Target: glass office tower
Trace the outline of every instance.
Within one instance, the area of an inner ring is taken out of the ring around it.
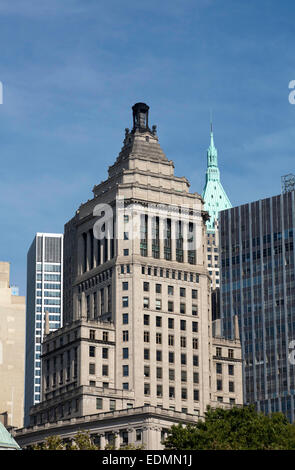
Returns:
[[[41,343],[43,339],[45,326],[45,312],[48,312],[49,318],[49,328],[51,332],[62,326],[63,270],[63,234],[37,233],[30,247],[27,257],[27,288],[26,311],[26,360],[25,383],[25,426],[27,423],[29,410],[32,405],[40,402],[41,392]]]
[[[290,421],[294,421],[295,391],[295,371],[289,356],[293,349],[292,342],[295,338],[295,278],[294,259],[295,209],[294,190],[284,194],[229,209],[220,213],[221,294],[221,311],[224,335],[228,337],[232,336],[234,328],[233,315],[238,314],[243,356],[244,397],[246,403],[255,403],[258,409],[266,413],[282,410]]]

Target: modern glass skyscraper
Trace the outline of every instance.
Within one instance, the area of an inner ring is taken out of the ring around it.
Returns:
[[[295,254],[294,250],[295,220],[295,191],[236,207],[221,212],[220,217],[221,289],[221,312],[223,323],[223,332],[226,337],[232,336],[234,328],[233,315],[238,314],[243,355],[244,397],[246,403],[255,403],[258,409],[266,413],[277,411],[284,412],[290,421],[294,421],[295,395],[295,369],[288,357],[292,350],[292,342],[295,338]]]
[[[30,247],[27,257],[27,289],[26,312],[26,359],[25,382],[25,423],[26,423],[30,407],[34,404],[39,403],[41,390],[41,342],[43,341],[45,325],[45,312],[48,312],[49,318],[49,327],[51,332],[62,326],[63,271],[63,234],[37,233]]]

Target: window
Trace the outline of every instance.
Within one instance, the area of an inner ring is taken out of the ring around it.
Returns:
[[[162,379],[162,367],[157,367],[156,370],[156,378],[158,379]]]
[[[161,294],[162,290],[162,288],[161,284],[156,284],[155,289],[155,290],[157,294]]]
[[[193,338],[192,341],[192,345],[193,349],[198,349],[198,340],[197,338]]]
[[[123,384],[122,382],[122,386],[123,390],[129,390],[129,383],[128,382],[124,382]]]
[[[144,282],[143,285],[143,289],[145,292],[149,292],[149,282]]]
[[[168,301],[168,312],[173,312],[174,310],[174,305],[173,301]]]
[[[182,304],[181,302],[180,307],[180,312],[181,314],[185,314],[185,304]]]
[[[108,365],[103,364],[102,367],[102,375],[104,376],[108,376]]]
[[[174,335],[168,335],[168,345],[170,346],[174,346]]]
[[[129,249],[124,249],[123,252],[124,257],[125,256],[129,256]]]
[[[217,357],[221,357],[222,355],[222,349],[220,347],[216,347],[216,355]]]
[[[144,349],[144,360],[149,360],[150,358],[150,350],[148,349]]]
[[[147,325],[147,327],[150,323],[150,316],[145,314],[144,317],[144,325]]]
[[[193,316],[197,316],[198,314],[198,306],[196,305],[192,305],[192,314]]]
[[[234,382],[233,381],[229,381],[229,392],[233,393],[235,391],[234,386]]]
[[[103,407],[103,402],[102,398],[96,398],[96,409],[102,409]]]
[[[127,342],[129,339],[129,334],[128,330],[124,330],[123,333],[123,342]]]
[[[170,329],[174,329],[174,319],[172,318],[168,318],[168,328]]]
[[[150,376],[150,367],[148,366],[144,366],[144,376],[145,378],[149,378]]]
[[[186,365],[187,361],[187,357],[185,353],[181,353],[181,365]]]
[[[187,372],[186,370],[182,370],[181,373],[181,382],[187,382]]]
[[[157,387],[157,397],[162,397],[163,393],[162,385],[158,384]]]
[[[168,286],[168,295],[173,295],[174,293],[174,287],[172,286]]]
[[[194,390],[193,394],[194,398],[194,401],[199,401],[199,390],[195,389]]]
[[[175,398],[175,388],[171,386],[169,388],[169,398]]]
[[[129,320],[128,315],[128,313],[123,313],[122,316],[122,323],[124,324],[128,324]]]
[[[228,352],[228,358],[234,358],[234,350],[233,349],[229,349]]]
[[[180,320],[180,329],[183,331],[187,330],[186,329],[186,321],[184,320]]]
[[[234,375],[234,365],[230,364],[228,366],[228,375]]]
[[[128,232],[124,232],[124,240],[129,240],[129,233]]]
[[[122,355],[123,359],[128,359],[129,357],[129,349],[127,348],[123,348],[122,351]]]
[[[156,344],[162,344],[162,334],[160,333],[156,333]]]
[[[168,357],[169,363],[174,363],[174,352],[170,351],[168,354]]]
[[[198,355],[193,355],[193,366],[198,367],[199,365],[199,359]]]
[[[149,342],[150,340],[150,335],[148,331],[144,331],[144,342]]]
[[[234,398],[230,398],[229,401],[229,402],[231,406],[235,405],[235,399]]]
[[[163,361],[162,360],[162,352],[161,350],[157,350],[156,353],[156,360],[159,362]]]
[[[175,370],[173,369],[169,369],[169,381],[174,381],[175,379]]]
[[[141,441],[142,439],[142,429],[136,429],[136,441]]]
[[[156,319],[156,327],[161,327],[162,325],[162,317],[157,316]]]
[[[89,357],[95,357],[95,346],[89,346]]]
[[[220,363],[216,363],[216,373],[218,374],[222,374],[222,364]]]
[[[143,301],[143,307],[148,309],[149,307],[149,298],[144,298]]]
[[[110,411],[114,411],[116,408],[116,400],[110,399],[110,405],[109,407]]]
[[[217,390],[220,391],[222,390],[222,380],[221,379],[217,379],[217,384],[216,382],[217,388]]]
[[[180,338],[180,345],[182,348],[186,348],[186,337],[182,336]]]
[[[156,310],[158,310],[158,311],[162,309],[162,303],[160,299],[156,299]]]
[[[193,375],[193,382],[194,384],[198,384],[199,382],[199,374],[198,372],[194,372]]]
[[[95,338],[95,330],[89,330],[89,338],[92,340],[96,339]]]
[[[150,385],[149,383],[145,383],[144,386],[144,395],[150,395]]]
[[[122,299],[122,307],[124,308],[128,307],[129,303],[128,300],[128,296],[124,296]]]
[[[186,400],[187,398],[187,390],[186,388],[182,388],[181,391],[181,398],[182,400]]]
[[[95,365],[94,363],[90,363],[89,366],[89,373],[90,375],[94,375],[95,373]]]
[[[103,340],[104,342],[108,342],[109,338],[109,336],[108,332],[105,332],[104,330],[103,335]]]
[[[193,333],[197,333],[198,331],[198,322],[192,322],[192,331]]]
[[[196,289],[192,289],[192,299],[197,299],[198,297],[198,291]]]
[[[180,290],[180,297],[185,297],[186,295],[186,289],[181,287]]]
[[[128,282],[126,281],[127,282],[122,282],[122,290],[126,291],[127,289],[128,291]]]
[[[102,348],[102,358],[104,359],[108,359],[108,348]]]
[[[122,368],[122,373],[123,377],[125,377],[129,376],[129,366],[127,365],[123,365]]]

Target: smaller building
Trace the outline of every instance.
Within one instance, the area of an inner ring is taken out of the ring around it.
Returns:
[[[20,446],[17,443],[14,439],[1,422],[0,423],[0,450],[21,450]]]
[[[5,425],[10,428],[23,426],[24,406],[24,376],[25,354],[25,297],[14,294],[10,286],[10,262],[0,262],[0,367],[0,376],[1,380],[0,393],[0,415],[5,416]]]

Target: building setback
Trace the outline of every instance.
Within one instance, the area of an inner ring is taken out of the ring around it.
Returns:
[[[48,312],[49,328],[51,332],[62,326],[63,268],[63,234],[37,233],[30,247],[27,257],[27,288],[26,311],[26,355],[25,378],[25,425],[29,424],[29,411],[31,406],[40,402],[41,394],[41,344],[44,338],[45,318],[45,312]]]
[[[130,443],[143,445],[148,449],[162,449],[161,440],[171,425],[180,422],[194,422],[204,415],[207,406],[229,406],[242,403],[241,364],[241,353],[239,337],[229,340],[212,335],[210,280],[207,267],[206,226],[207,215],[200,194],[189,192],[189,181],[184,177],[175,177],[173,162],[168,160],[159,144],[155,125],[150,129],[148,122],[149,106],[138,102],[133,108],[133,128],[125,130],[123,146],[115,163],[109,167],[108,179],[93,188],[93,199],[80,206],[75,215],[65,226],[64,245],[64,327],[45,336],[42,348],[42,400],[30,410],[30,426],[17,432],[16,439],[24,447],[57,432],[68,439],[79,429],[88,429],[102,448],[109,442],[118,446]]]
[[[237,315],[239,320],[243,357],[244,395],[245,403],[255,403],[258,409],[266,413],[282,411],[290,421],[294,421],[295,372],[292,357],[292,342],[295,337],[295,293],[294,246],[295,208],[294,191],[250,203],[221,212],[220,223],[221,283],[221,303],[223,332],[226,337],[233,335],[233,315]]]

